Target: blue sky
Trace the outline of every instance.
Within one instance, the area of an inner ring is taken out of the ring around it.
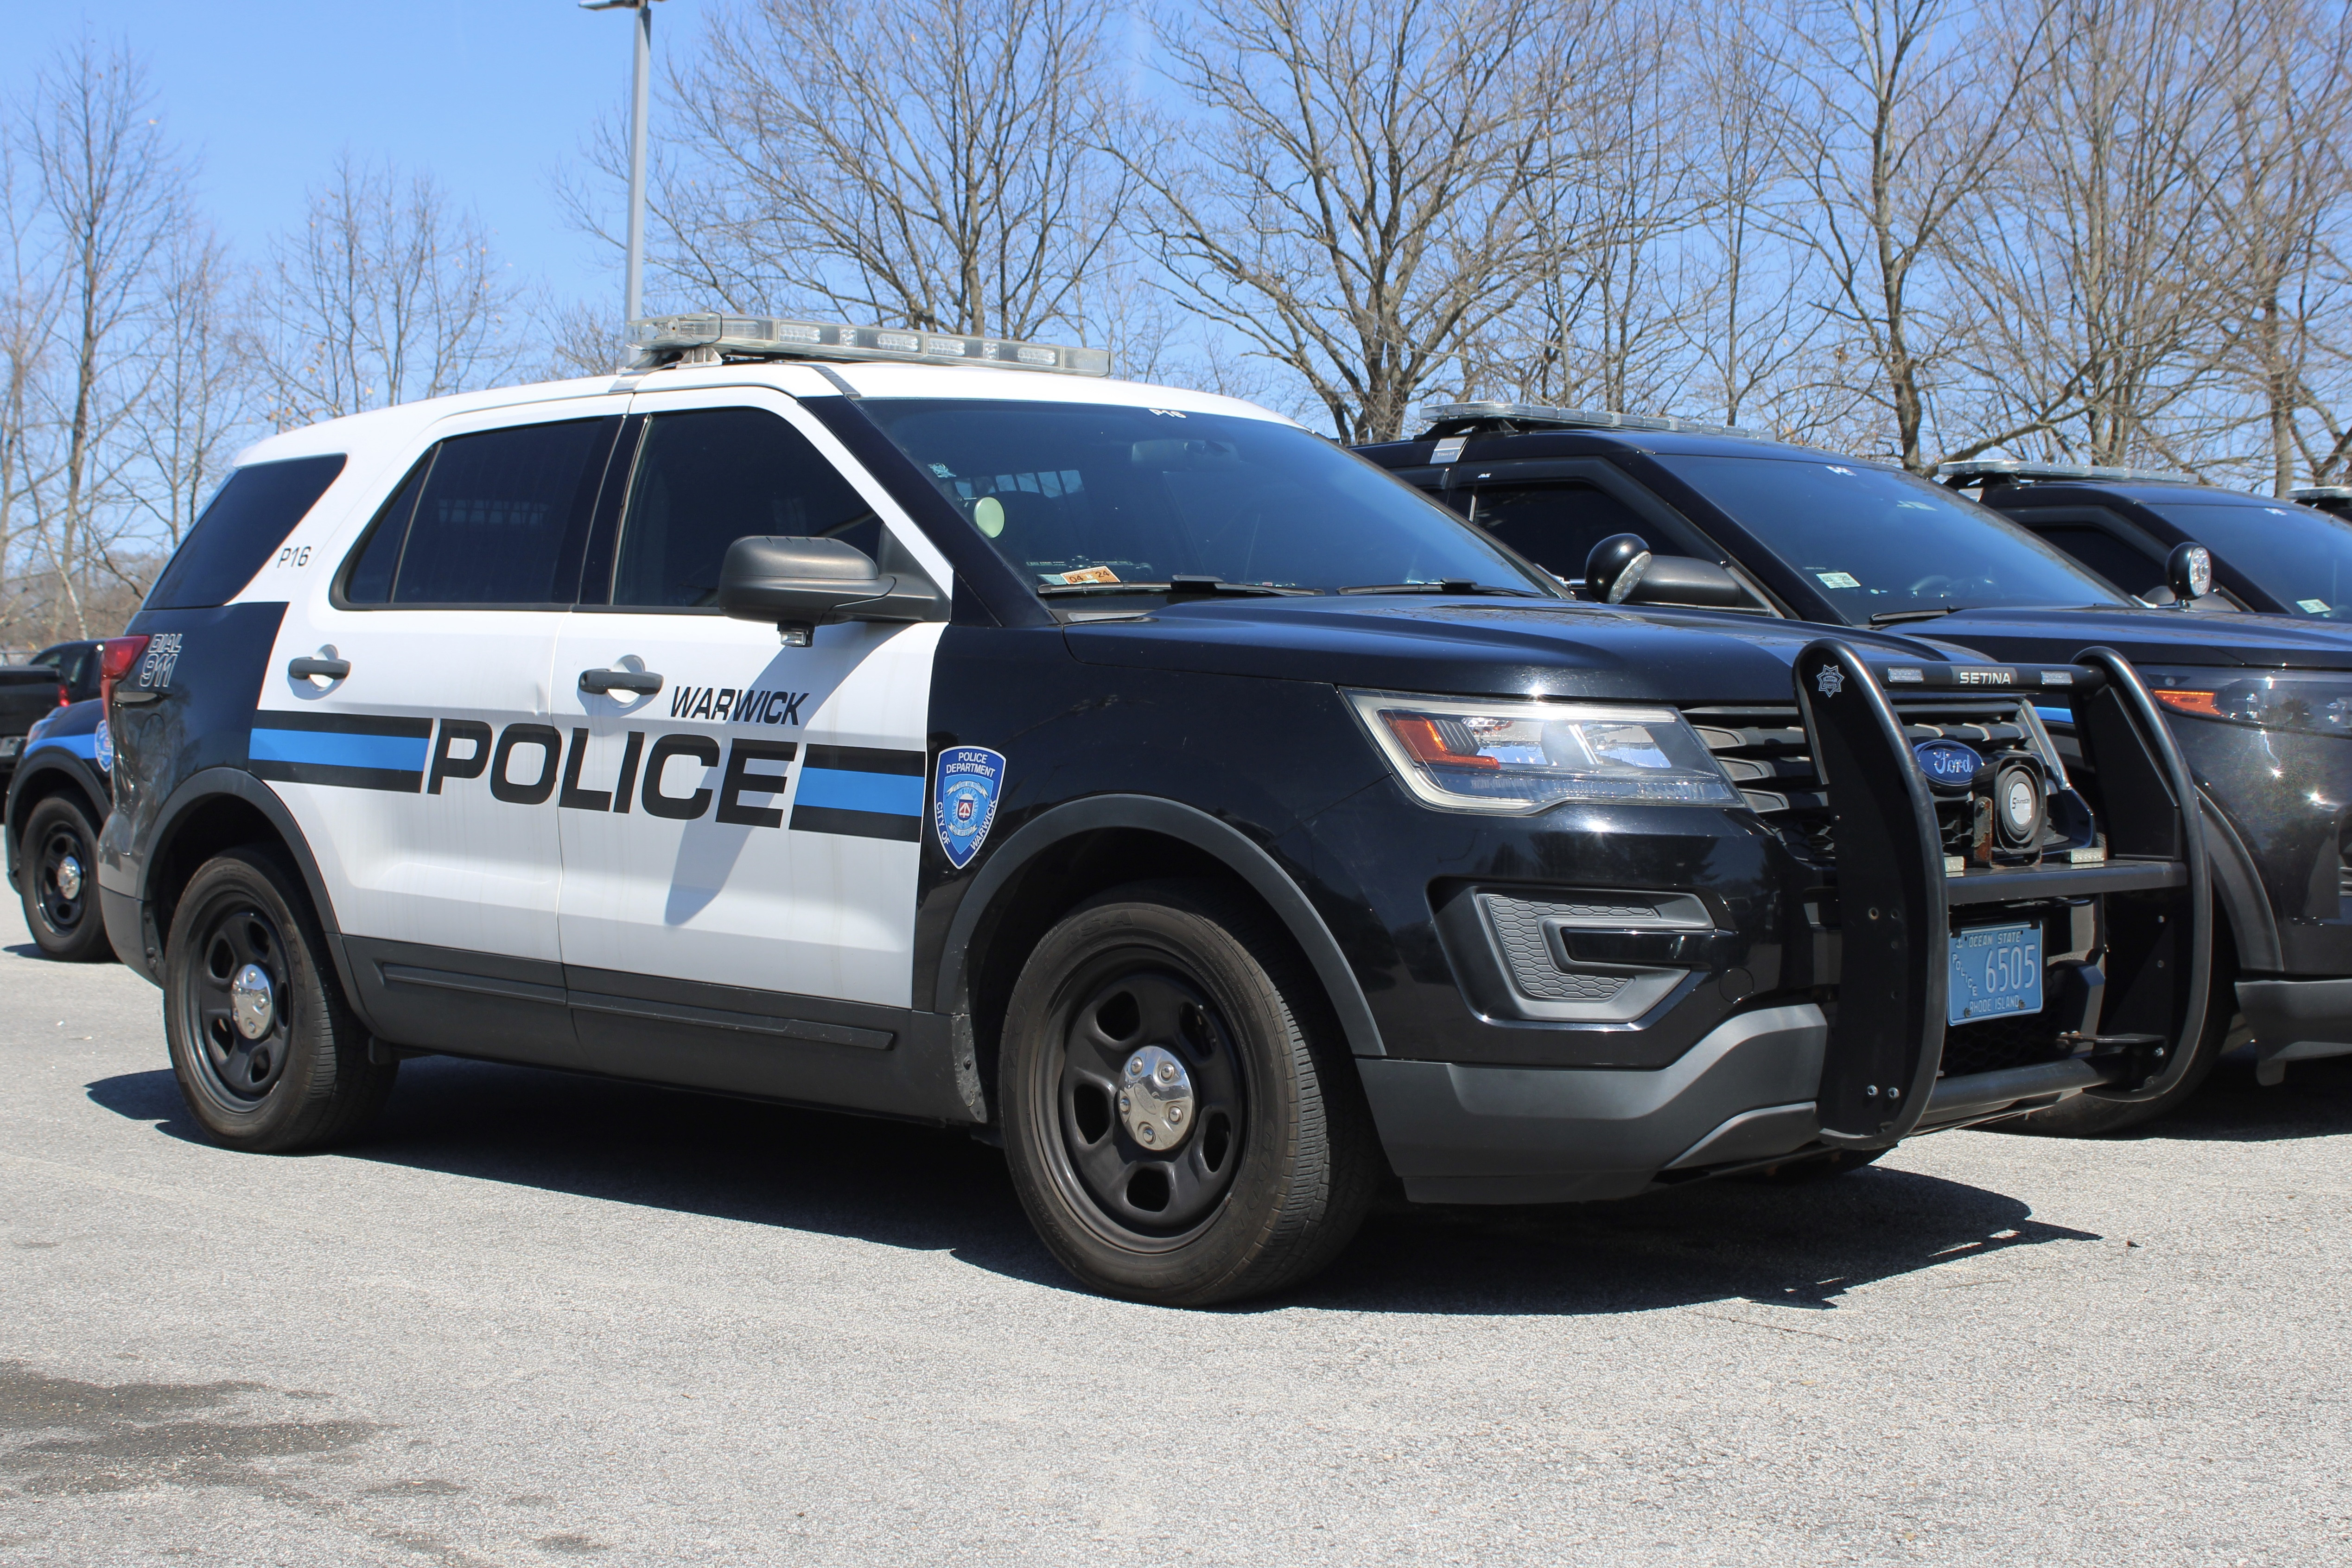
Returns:
[[[166,124],[202,163],[200,198],[226,239],[246,260],[258,259],[271,233],[299,222],[306,189],[324,178],[340,149],[434,173],[457,200],[477,208],[504,256],[525,280],[546,283],[558,298],[603,299],[619,314],[620,262],[567,226],[550,187],[550,170],[574,158],[594,118],[623,113],[626,101],[631,23],[626,12],[586,13],[568,0],[243,0],[231,5],[170,0],[0,0],[0,21],[11,44],[0,70],[0,97],[18,102],[35,68],[87,29],[104,41],[127,38],[148,66]],[[698,0],[663,0],[656,8],[656,71],[669,47],[688,47],[705,7]]]

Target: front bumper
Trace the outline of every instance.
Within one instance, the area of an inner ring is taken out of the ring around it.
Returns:
[[[2180,1080],[2205,1011],[2209,901],[2200,842],[2180,812],[2195,789],[2147,691],[2119,656],[2093,648],[2068,672],[1997,671],[2012,691],[2053,686],[2072,704],[2106,772],[2105,863],[2021,870],[1952,869],[1902,721],[1874,672],[1841,644],[1821,643],[1799,657],[1797,678],[1809,742],[1835,820],[1836,862],[1815,902],[1827,909],[1826,961],[1808,965],[1807,993],[1766,995],[1748,1010],[1710,1018],[1696,1039],[1667,1059],[1626,1047],[1617,1060],[1544,1062],[1414,1050],[1412,1030],[1384,1030],[1394,1048],[1422,1058],[1359,1059],[1368,1100],[1392,1166],[1415,1201],[1487,1203],[1564,1202],[1626,1197],[1650,1186],[1833,1149],[1880,1150],[1913,1134],[2015,1115],[2079,1092],[2124,1101],[2151,1100]],[[2074,931],[2082,957],[2052,955],[2046,1040],[2022,1061],[2002,1046],[1946,1051],[1950,931],[1992,909],[2047,907],[2051,937]],[[1736,1006],[1743,987],[1718,974],[1700,990]],[[1545,1027],[1483,1020],[1501,1041]],[[1908,685],[1931,684],[1906,667]]]

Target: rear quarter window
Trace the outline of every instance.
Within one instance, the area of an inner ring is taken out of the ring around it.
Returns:
[[[242,591],[342,470],[347,458],[334,455],[249,465],[232,473],[194,525],[149,593],[143,607],[150,610],[201,609],[223,605]]]

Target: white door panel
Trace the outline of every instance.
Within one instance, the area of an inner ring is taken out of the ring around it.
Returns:
[[[811,648],[781,648],[772,627],[717,618],[579,612],[558,641],[556,723],[582,752],[579,804],[557,813],[565,868],[561,946],[567,965],[905,1007],[908,1004],[930,667],[941,627],[853,624],[819,628]],[[631,700],[578,690],[577,672],[625,665],[661,674],[662,692]],[[735,707],[748,692],[763,694],[740,719]],[[626,810],[618,808],[621,782],[631,773]]]

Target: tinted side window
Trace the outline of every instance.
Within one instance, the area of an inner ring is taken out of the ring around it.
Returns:
[[[2149,558],[2142,550],[2092,524],[2057,524],[2037,527],[2032,531],[2121,589],[2139,595],[2164,592],[2165,563]]]
[[[873,557],[880,542],[880,520],[852,486],[812,444],[777,415],[756,408],[725,408],[654,415],[645,430],[617,554],[611,602],[617,606],[688,607],[715,605],[720,566],[729,545],[745,535],[838,538]]]
[[[226,603],[243,589],[342,470],[346,457],[334,455],[247,465],[232,473],[194,523],[147,596],[145,609],[210,609]]]
[[[1642,535],[1659,553],[1714,553],[1696,549],[1689,540],[1663,537],[1657,523],[1643,517],[1611,495],[1588,484],[1555,483],[1517,486],[1486,486],[1476,491],[1471,519],[1501,541],[1563,580],[1581,580],[1593,546],[1612,535],[1630,532]]]
[[[353,559],[344,582],[346,601],[394,605],[532,606],[571,603],[575,594],[582,547],[617,419],[590,419],[518,426],[451,438],[439,444],[380,515]]]

